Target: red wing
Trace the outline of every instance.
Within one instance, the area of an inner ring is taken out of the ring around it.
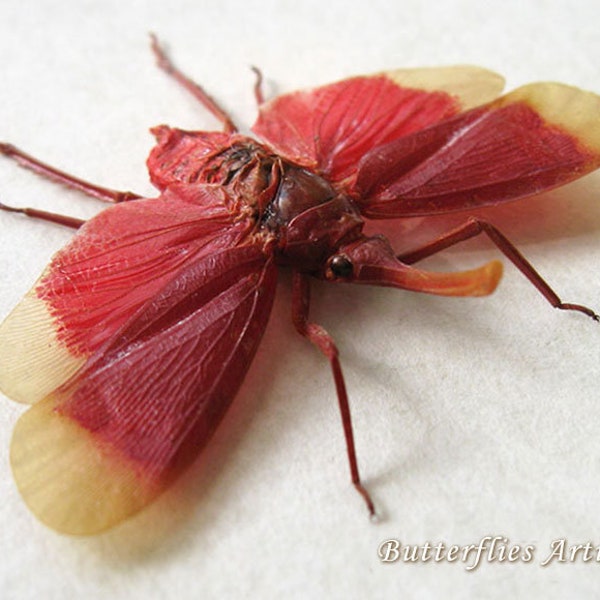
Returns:
[[[600,96],[560,84],[532,84],[521,88],[485,106],[476,108],[424,130],[375,149],[365,156],[359,167],[354,191],[363,215],[372,218],[390,218],[440,213],[499,203],[538,193],[582,176],[600,166]]]
[[[157,144],[152,150],[147,160],[148,171],[152,182],[159,190],[165,190],[168,186],[179,183],[196,183],[199,176],[204,170],[206,164],[217,154],[229,145],[234,136],[226,133],[215,132],[186,131],[162,125],[151,129],[157,140]]]
[[[489,101],[501,92],[503,81],[501,77],[488,71],[474,67],[438,68],[390,71],[372,76],[357,77],[310,90],[283,95],[262,105],[258,119],[252,128],[274,151],[289,160],[316,171],[334,182],[344,182],[355,174],[357,164],[364,155],[373,148],[429,126],[473,106]]]
[[[468,108],[495,98],[502,91],[503,81],[497,74],[475,67],[447,67],[434,69],[409,69],[385,72],[369,77],[356,77],[314,89],[287,94],[261,105],[259,118],[251,129],[267,142],[277,153],[294,162],[310,168],[325,176],[332,181],[341,182],[353,176],[359,160],[372,148],[419,130]]]
[[[85,224],[67,246],[56,254],[38,282],[0,327],[0,387],[6,395],[18,401],[32,403],[44,397],[64,381],[95,351],[99,348],[152,297],[156,295],[188,262],[220,249],[237,245],[254,225],[251,220],[241,218],[222,189],[205,186],[182,186],[172,188],[156,200],[137,200],[110,207]]]
[[[203,448],[221,419],[242,382],[267,323],[275,291],[276,271],[271,254],[259,243],[217,250],[187,264],[175,277],[88,360],[73,378],[26,412],[16,425],[11,448],[11,461],[17,486],[31,510],[46,524],[64,533],[92,534],[114,526],[152,501]]]

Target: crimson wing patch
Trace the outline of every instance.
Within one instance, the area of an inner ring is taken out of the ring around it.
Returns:
[[[315,170],[332,181],[349,183],[355,175],[358,163],[367,152],[378,146],[420,130],[454,115],[465,109],[498,96],[503,86],[503,79],[498,75],[484,69],[464,66],[436,68],[396,70],[369,76],[356,77],[310,90],[285,94],[261,105],[259,118],[251,129],[279,154],[294,162]]]
[[[484,106],[478,107],[423,130],[371,150],[360,162],[354,190],[363,214],[371,218],[391,218],[435,214],[499,203],[539,193],[578,178],[600,166],[600,100],[597,95],[561,84],[547,83],[524,86]]]

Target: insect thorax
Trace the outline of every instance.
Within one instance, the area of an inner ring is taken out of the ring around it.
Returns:
[[[239,203],[255,211],[257,227],[266,234],[277,239],[277,259],[280,264],[289,264],[306,271],[319,269],[340,244],[359,236],[363,225],[360,213],[351,199],[337,190],[323,177],[311,170],[284,160],[250,138],[241,138],[211,158],[205,169],[202,177],[206,182],[223,185]]]
[[[341,243],[358,237],[362,229],[363,221],[357,208],[349,197],[340,193],[323,177],[303,167],[282,161],[278,186],[262,217],[262,227],[276,233],[279,241],[277,255],[280,264],[290,264],[301,270],[310,271],[320,270],[329,256],[335,252]]]

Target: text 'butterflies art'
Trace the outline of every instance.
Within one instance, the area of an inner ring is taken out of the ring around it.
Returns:
[[[556,83],[532,83],[501,97],[503,78],[487,70],[467,66],[388,71],[263,100],[259,71],[255,92],[260,114],[252,129],[257,140],[240,134],[228,115],[205,91],[175,68],[153,37],[153,49],[161,68],[192,94],[222,123],[223,132],[185,131],[162,125],[151,130],[158,140],[147,161],[151,180],[160,193],[153,199],[90,184],[47,165],[8,144],[0,144],[1,153],[34,172],[113,205],[86,222],[45,211],[1,205],[3,209],[78,229],[71,242],[54,256],[42,276],[0,327],[0,388],[9,398],[32,405],[15,426],[10,455],[15,481],[26,503],[41,521],[60,532],[89,535],[113,527],[151,502],[190,464],[206,444],[231,403],[251,363],[270,315],[279,268],[293,271],[292,315],[295,328],[321,351],[331,364],[344,428],[352,481],[374,515],[374,505],[359,476],[348,401],[336,346],[324,328],[309,321],[309,285],[312,277],[332,282],[382,285],[446,296],[480,296],[492,293],[501,278],[502,264],[496,260],[477,269],[451,273],[431,272],[411,266],[418,261],[483,232],[553,305],[599,319],[589,307],[564,303],[512,244],[490,223],[466,216],[464,224],[399,257],[383,236],[367,237],[362,231],[365,220],[435,215],[505,202],[539,193],[576,179],[600,166],[600,96]],[[1,227],[18,227],[6,214]]]

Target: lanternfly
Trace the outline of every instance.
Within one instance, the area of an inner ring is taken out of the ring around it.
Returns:
[[[600,96],[556,83],[529,84],[501,97],[503,78],[486,70],[467,66],[389,71],[264,100],[259,75],[255,91],[260,113],[252,129],[257,140],[240,134],[227,113],[205,91],[174,67],[153,37],[153,48],[161,67],[188,90],[222,123],[223,132],[185,131],[162,125],[151,130],[158,140],[147,161],[151,180],[160,194],[151,199],[90,184],[47,165],[11,145],[0,144],[0,152],[37,173],[113,205],[86,222],[36,209],[0,207],[78,229],[71,242],[54,256],[36,284],[0,327],[0,387],[9,398],[34,405],[17,422],[11,447],[11,462],[16,482],[26,503],[44,523],[64,533],[89,534],[110,528],[148,505],[198,455],[225,414],[249,367],[269,317],[280,267],[293,270],[293,321],[299,333],[315,344],[331,363],[345,434],[352,481],[373,514],[374,506],[359,477],[348,400],[336,346],[324,328],[309,321],[309,288],[311,277],[333,282],[381,285],[447,296],[480,296],[492,293],[501,278],[501,262],[494,261],[474,270],[450,273],[429,272],[412,264],[482,232],[532,282],[553,307],[577,311],[598,320],[596,313],[581,305],[564,303],[512,244],[490,223],[466,216],[464,224],[399,257],[384,237],[363,234],[364,219],[389,219],[463,211],[529,196],[578,178],[600,166]]]

